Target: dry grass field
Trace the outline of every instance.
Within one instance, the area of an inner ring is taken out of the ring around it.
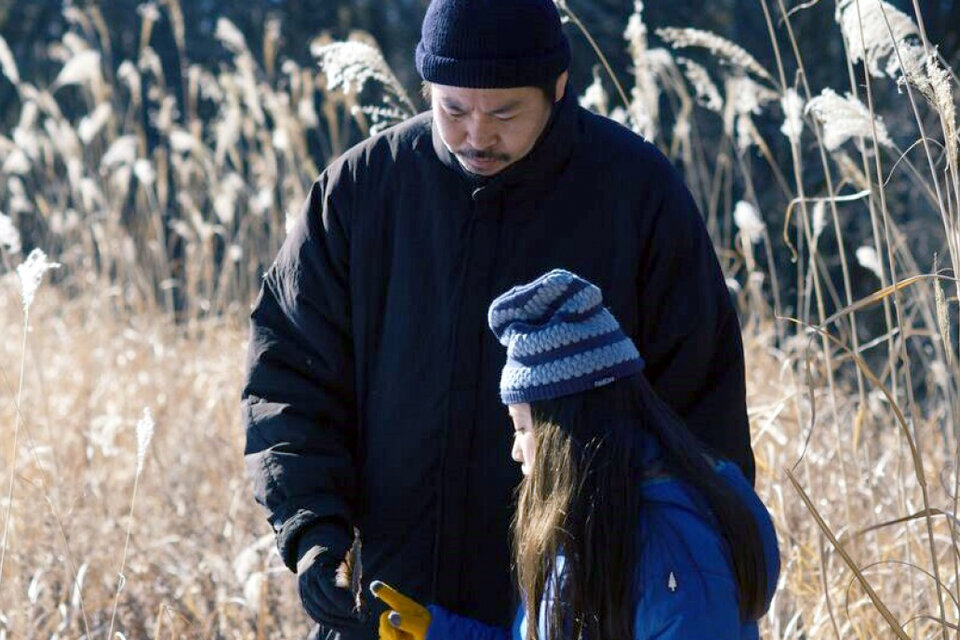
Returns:
[[[4,604],[0,627],[11,637],[105,637],[118,589],[117,629],[128,638],[218,638],[301,637],[307,628],[296,598],[293,576],[280,564],[269,529],[245,486],[238,402],[246,334],[242,318],[202,323],[189,333],[157,315],[116,315],[108,293],[95,292],[71,302],[49,286],[40,289],[33,307],[25,370],[17,479],[1,594]],[[937,616],[923,520],[856,536],[859,528],[920,509],[922,503],[903,439],[888,425],[886,405],[875,403],[858,422],[855,393],[847,393],[838,410],[844,441],[839,445],[829,419],[809,433],[811,397],[825,407],[827,392],[796,379],[796,355],[773,347],[773,332],[758,329],[746,339],[749,400],[758,465],[758,486],[776,520],[783,550],[783,580],[765,625],[770,638],[817,638],[834,636],[872,638],[892,635],[848,567],[827,540],[784,473],[790,468],[878,595],[902,624],[915,616]],[[952,505],[949,488],[952,447],[932,425],[922,425],[919,432],[933,505]],[[137,468],[136,424],[149,406],[155,422],[154,437],[147,446],[133,518],[129,511]],[[944,583],[955,592],[955,546],[943,518],[933,521]],[[21,325],[20,293],[12,277],[3,279],[0,316],[6,328]],[[4,365],[0,384],[5,400],[0,417],[6,426],[15,423],[16,367]],[[906,627],[911,638],[934,637],[937,624],[922,617]],[[19,363],[20,342],[5,340],[0,362]],[[132,531],[122,581],[118,578],[127,528]],[[3,437],[0,454],[10,461],[11,439]]]
[[[63,64],[56,78],[25,78],[0,38],[0,71],[20,97],[15,128],[0,131],[0,435],[0,638],[291,638],[306,634],[293,577],[281,566],[268,528],[245,483],[239,410],[248,305],[318,169],[308,149],[319,146],[331,157],[343,150],[351,126],[372,134],[416,109],[367,36],[313,43],[320,71],[281,59],[269,24],[263,51],[251,52],[242,34],[225,19],[216,29],[234,64],[217,70],[192,65],[185,56],[178,0],[143,7],[140,55],[113,68],[102,57],[103,29],[95,10],[66,9],[73,28],[48,53]],[[913,17],[877,0],[842,0],[805,10],[836,11],[837,31],[848,52],[850,86],[808,88],[802,58],[783,4],[760,3],[776,43],[777,69],[766,69],[736,44],[694,29],[658,28],[655,48],[639,4],[624,34],[634,60],[632,87],[615,86],[600,65],[581,102],[648,136],[681,164],[709,225],[741,311],[759,492],[776,518],[783,556],[782,583],[762,628],[766,638],[948,638],[960,632],[960,573],[958,441],[957,269],[960,264],[960,180],[956,112],[957,78]],[[184,104],[179,104],[150,42],[160,11],[169,14],[185,77]],[[61,265],[45,274],[21,268],[35,246]],[[753,183],[753,164],[772,174],[770,198]],[[783,123],[776,140],[759,124],[765,117]],[[570,29],[589,29],[561,0]],[[721,131],[719,144],[704,142],[704,122]],[[29,305],[22,293],[42,278]],[[923,244],[911,234],[925,220]]]

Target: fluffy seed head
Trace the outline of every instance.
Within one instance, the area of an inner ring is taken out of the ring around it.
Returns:
[[[699,104],[705,108],[716,113],[722,113],[724,102],[717,87],[711,78],[706,68],[699,64],[686,58],[677,58],[687,79],[693,87]]]
[[[606,115],[609,111],[609,101],[608,96],[603,86],[601,76],[598,69],[594,68],[594,80],[587,88],[579,100],[580,106],[599,114]]]
[[[178,153],[185,154],[191,152],[194,148],[197,142],[193,135],[180,128],[174,128],[171,132],[169,138],[171,148]]]
[[[231,21],[222,17],[218,19],[215,32],[215,38],[219,40],[230,50],[234,53],[242,53],[248,50],[247,44],[242,33]]]
[[[84,144],[89,144],[108,121],[112,113],[112,105],[108,102],[103,102],[96,107],[93,112],[81,119],[77,129],[77,135]]]
[[[141,78],[140,73],[135,64],[128,60],[124,60],[120,65],[117,72],[117,77],[126,84],[131,94],[132,99],[136,102],[140,100],[141,86]]]
[[[633,57],[639,57],[647,48],[647,28],[643,20],[644,3],[638,0],[634,4],[634,11],[629,18],[628,23],[623,35],[628,44],[629,51]]]
[[[933,109],[940,115],[947,150],[949,158],[956,158],[958,141],[956,107],[953,96],[950,71],[942,65],[936,50],[928,55],[920,45],[903,42],[898,47],[899,56],[890,56],[886,72],[897,79],[898,85],[902,86],[907,83],[919,91]]]
[[[17,267],[17,273],[20,281],[22,302],[24,313],[28,312],[44,274],[51,269],[60,268],[61,264],[48,261],[46,254],[40,248],[35,248],[23,263]]]
[[[765,228],[765,224],[760,217],[756,209],[752,204],[742,200],[736,203],[734,211],[734,219],[737,226],[745,237],[752,243],[757,243],[762,239]]]
[[[151,412],[149,408],[144,408],[142,418],[136,423],[137,451],[137,467],[136,472],[138,476],[141,472],[144,464],[146,451],[153,436],[154,430],[154,423]]]
[[[0,70],[14,85],[18,85],[20,82],[19,72],[13,55],[5,39],[0,35]]]
[[[324,72],[328,90],[340,90],[348,94],[360,91],[368,80],[372,80],[381,84],[400,95],[405,97],[405,92],[386,62],[378,48],[365,42],[352,40],[327,44],[315,43],[311,45],[311,53],[317,60],[320,67]]]
[[[781,104],[784,115],[784,122],[781,127],[781,131],[791,142],[795,144],[799,142],[803,129],[803,100],[795,89],[789,88],[781,100]]]
[[[148,2],[137,6],[137,12],[145,21],[154,22],[158,21],[160,18],[160,12],[155,2]]]
[[[860,266],[874,273],[879,279],[883,280],[883,270],[877,253],[874,247],[863,246],[856,249],[856,257]]]
[[[869,109],[851,95],[840,96],[830,89],[824,89],[820,95],[815,97],[807,104],[806,113],[814,116],[822,126],[824,144],[828,150],[835,151],[844,143],[854,137],[873,138],[875,128],[877,141],[881,145],[891,147],[893,144],[881,117],[877,116],[875,120],[871,120]]]
[[[108,168],[112,168],[118,165],[125,166],[132,166],[136,160],[137,150],[137,140],[136,136],[131,134],[119,137],[110,146],[101,159],[101,164]]]
[[[3,173],[8,174],[24,176],[29,173],[32,165],[31,161],[27,154],[22,149],[16,148],[9,152],[0,169]]]
[[[871,75],[882,78],[881,62],[891,56],[896,57],[893,46],[911,37],[919,38],[919,31],[911,18],[890,4],[881,0],[840,0],[837,4],[835,18],[840,27],[848,48],[848,55],[854,62],[863,61]]]
[[[813,233],[814,241],[817,241],[826,227],[827,224],[825,200],[817,200],[814,205],[812,214],[813,222]]]
[[[16,254],[21,251],[21,241],[19,232],[13,223],[12,219],[0,211],[0,245],[7,253]]]
[[[773,79],[760,63],[742,47],[711,32],[690,28],[662,28],[655,30],[658,36],[675,48],[684,48],[693,47],[706,49],[723,62],[733,67],[750,73],[773,84]]]
[[[148,160],[142,158],[135,161],[133,168],[134,174],[141,183],[145,185],[152,185],[156,179],[156,173],[151,162]]]
[[[101,79],[101,56],[100,52],[90,49],[77,54],[67,61],[54,82],[54,87],[60,87],[70,85],[79,85],[95,83]]]

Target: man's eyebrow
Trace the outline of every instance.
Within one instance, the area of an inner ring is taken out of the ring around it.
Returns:
[[[516,110],[522,104],[520,100],[516,100],[508,103],[490,112],[491,115],[500,115]]]
[[[454,100],[449,98],[442,98],[441,102],[446,109],[460,110],[460,111],[464,110],[460,104]]]
[[[514,111],[522,105],[522,101],[518,100],[514,100],[496,108],[488,112],[489,115],[502,115]],[[460,103],[453,99],[449,98],[442,98],[441,102],[445,109],[451,110],[464,111],[465,109]]]

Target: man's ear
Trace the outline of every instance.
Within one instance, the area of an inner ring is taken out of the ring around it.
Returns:
[[[569,77],[569,72],[565,70],[558,76],[555,89],[555,95],[556,97],[555,102],[560,102],[564,97]]]

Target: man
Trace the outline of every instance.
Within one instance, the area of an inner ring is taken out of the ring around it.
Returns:
[[[570,54],[557,11],[550,0],[432,0],[416,53],[417,68],[429,87],[433,109],[359,145],[328,167],[315,183],[299,220],[267,276],[252,316],[249,370],[243,400],[247,429],[246,458],[257,500],[267,508],[284,563],[299,574],[300,595],[309,615],[345,640],[375,637],[376,615],[355,614],[351,594],[335,585],[337,572],[358,530],[364,579],[382,579],[415,597],[491,624],[508,625],[515,604],[511,586],[508,528],[517,473],[510,460],[510,421],[496,397],[503,350],[486,328],[485,309],[496,295],[557,266],[575,271],[601,286],[607,304],[639,347],[656,389],[709,445],[753,474],[745,401],[742,345],[738,322],[702,219],[675,169],[653,146],[615,123],[580,109],[566,83]]]

